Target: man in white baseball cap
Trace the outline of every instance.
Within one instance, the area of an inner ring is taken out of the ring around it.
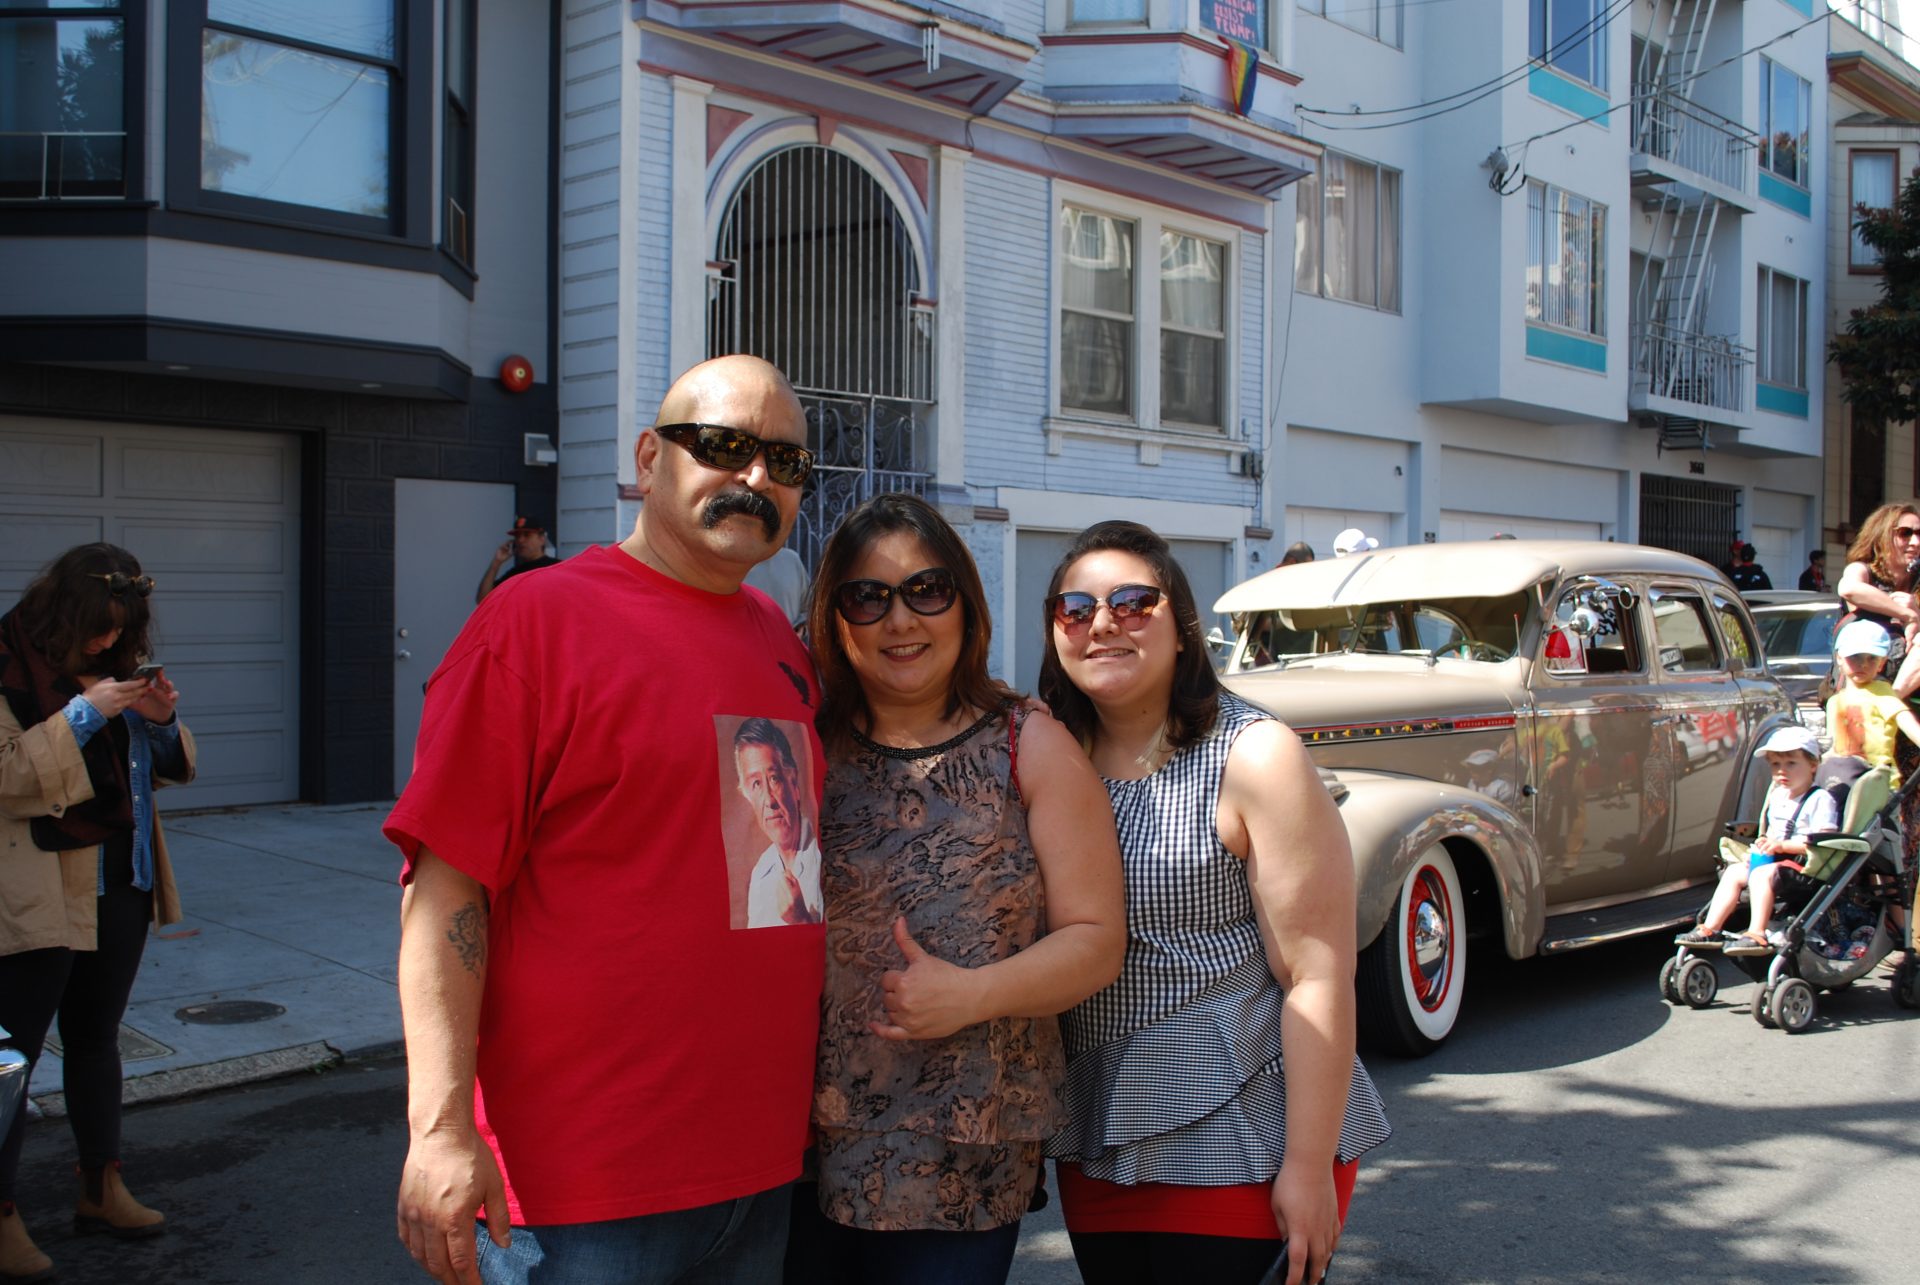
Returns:
[[[1336,557],[1341,557],[1353,553],[1370,551],[1379,547],[1379,541],[1368,536],[1359,528],[1347,528],[1339,533],[1334,540],[1333,546]]]

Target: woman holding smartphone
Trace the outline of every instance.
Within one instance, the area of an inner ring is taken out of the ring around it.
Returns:
[[[185,782],[193,777],[194,741],[177,717],[179,691],[148,660],[149,598],[155,586],[132,554],[112,544],[94,543],[68,550],[31,583],[17,605],[0,619],[0,1025],[30,1062],[37,1061],[50,1025],[60,1022],[67,1109],[79,1156],[76,1227],[136,1239],[164,1231],[165,1216],[136,1202],[120,1176],[121,1068],[117,1036],[151,923],[176,923],[181,912],[153,799],[155,785]],[[33,1243],[14,1198],[23,1135],[24,1101],[0,1141],[0,1283],[50,1277],[54,1265]]]
[[[1039,694],[1089,751],[1116,814],[1126,881],[1128,945],[1120,980],[1063,1015],[1070,1123],[1051,1144],[1074,1254],[1087,1285],[1316,1284],[1337,1246],[1360,1155],[1390,1136],[1378,1094],[1354,1054],[1355,878],[1342,820],[1298,737],[1266,713],[1221,690],[1209,659],[1192,590],[1164,539],[1134,522],[1101,522],[1076,538],[1052,576]]]

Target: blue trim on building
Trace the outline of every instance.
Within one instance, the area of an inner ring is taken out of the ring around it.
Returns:
[[[1762,169],[1759,174],[1758,194],[1769,202],[1806,218],[1811,218],[1811,193]]]
[[[1805,419],[1809,417],[1810,400],[1808,391],[1791,389],[1762,382],[1756,382],[1756,405],[1759,410]]]
[[[1607,371],[1607,347],[1604,342],[1583,338],[1542,326],[1530,324],[1526,328],[1526,350],[1529,357],[1550,361],[1602,374]]]
[[[1567,77],[1536,65],[1529,73],[1528,88],[1533,96],[1580,117],[1592,116],[1605,111],[1611,104],[1606,96]],[[1602,116],[1593,123],[1602,128],[1610,128],[1610,117]]]
[[[1805,17],[1810,18],[1814,16],[1814,6],[1815,0],[1783,0],[1788,6]]]

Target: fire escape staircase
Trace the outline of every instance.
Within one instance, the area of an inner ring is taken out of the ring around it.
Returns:
[[[1712,428],[1744,410],[1751,354],[1732,337],[1706,333],[1717,261],[1713,251],[1724,213],[1739,210],[1725,195],[1744,192],[1757,140],[1750,131],[1695,102],[1695,89],[1717,0],[1675,0],[1668,11],[1664,42],[1645,41],[1634,76],[1633,153],[1665,164],[1636,174],[1636,185],[1647,187],[1642,207],[1655,216],[1656,235],[1635,286],[1636,331],[1632,338],[1633,386],[1642,423],[1659,430],[1658,449],[1710,449]]]

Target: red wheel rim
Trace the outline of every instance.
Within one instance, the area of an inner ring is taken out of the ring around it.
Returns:
[[[1451,899],[1445,880],[1434,866],[1423,866],[1415,875],[1409,888],[1404,957],[1414,998],[1424,1011],[1436,1012],[1445,1004],[1451,986],[1455,945]]]

